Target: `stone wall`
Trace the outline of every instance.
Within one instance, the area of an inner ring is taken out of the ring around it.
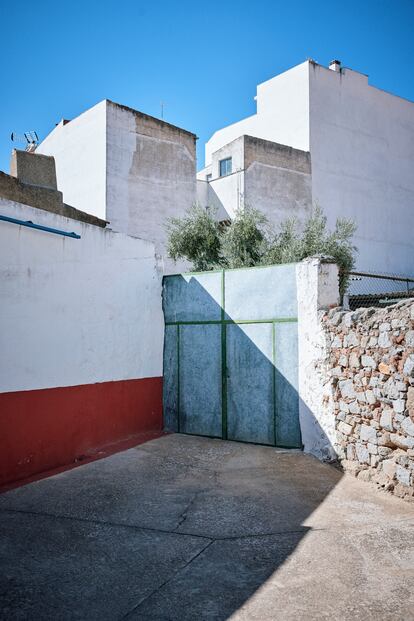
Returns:
[[[321,325],[326,337],[326,350],[315,364],[316,373],[323,373],[330,390],[325,391],[327,397],[323,406],[325,415],[330,412],[335,421],[336,437],[334,448],[344,469],[361,479],[371,481],[400,497],[414,500],[414,300],[408,300],[384,309],[362,309],[352,312],[345,312],[340,307],[320,313]]]

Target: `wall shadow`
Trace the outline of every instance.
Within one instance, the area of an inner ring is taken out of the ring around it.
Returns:
[[[167,430],[260,444],[294,448],[302,446],[299,416],[300,401],[298,386],[297,323],[288,320],[271,323],[254,318],[251,323],[237,323],[223,310],[215,292],[209,291],[194,277],[187,275],[164,278],[163,305],[166,321],[166,333],[164,355],[164,422]],[[272,488],[253,479],[250,483],[258,488],[248,517],[242,501],[215,508],[219,512],[223,533],[231,532],[231,525],[250,520],[250,532],[247,537],[214,543],[180,580],[180,591],[183,585],[190,591],[200,584],[206,585],[198,590],[198,603],[191,608],[194,618],[227,619],[245,603],[291,555],[308,531],[304,523],[325,499],[342,477],[341,471],[317,462],[311,468],[309,460],[317,458],[305,457],[302,465],[292,464],[274,475]],[[311,426],[326,448],[326,457],[335,454],[330,441],[308,407],[300,407],[307,427]],[[186,598],[182,591],[177,605],[181,613],[170,618],[188,618],[183,612]],[[175,291],[169,290],[168,278],[174,278],[178,284]],[[215,614],[211,617],[205,612],[213,609]],[[274,290],[269,290],[269,296],[278,295]],[[173,591],[167,595],[174,600]],[[214,571],[220,579],[213,578]]]

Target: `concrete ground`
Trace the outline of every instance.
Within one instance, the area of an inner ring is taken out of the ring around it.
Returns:
[[[414,620],[414,507],[350,477],[299,452],[172,434],[115,455],[5,493],[0,498],[0,618],[10,620],[95,620],[162,620],[197,621],[201,619],[266,620]]]

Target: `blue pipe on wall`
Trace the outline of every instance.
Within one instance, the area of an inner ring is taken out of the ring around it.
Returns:
[[[35,224],[31,221],[25,221],[2,215],[0,215],[0,220],[31,228],[32,228],[60,235],[77,239],[82,237],[74,232],[68,232],[41,225]]]

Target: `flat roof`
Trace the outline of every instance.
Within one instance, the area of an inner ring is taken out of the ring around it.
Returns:
[[[199,138],[194,133],[165,121],[156,117],[147,114],[130,107],[123,104],[120,104],[111,100],[107,99],[106,101],[111,104],[134,114],[147,119],[155,122],[161,125],[169,127],[173,129],[191,136],[196,140]]]

